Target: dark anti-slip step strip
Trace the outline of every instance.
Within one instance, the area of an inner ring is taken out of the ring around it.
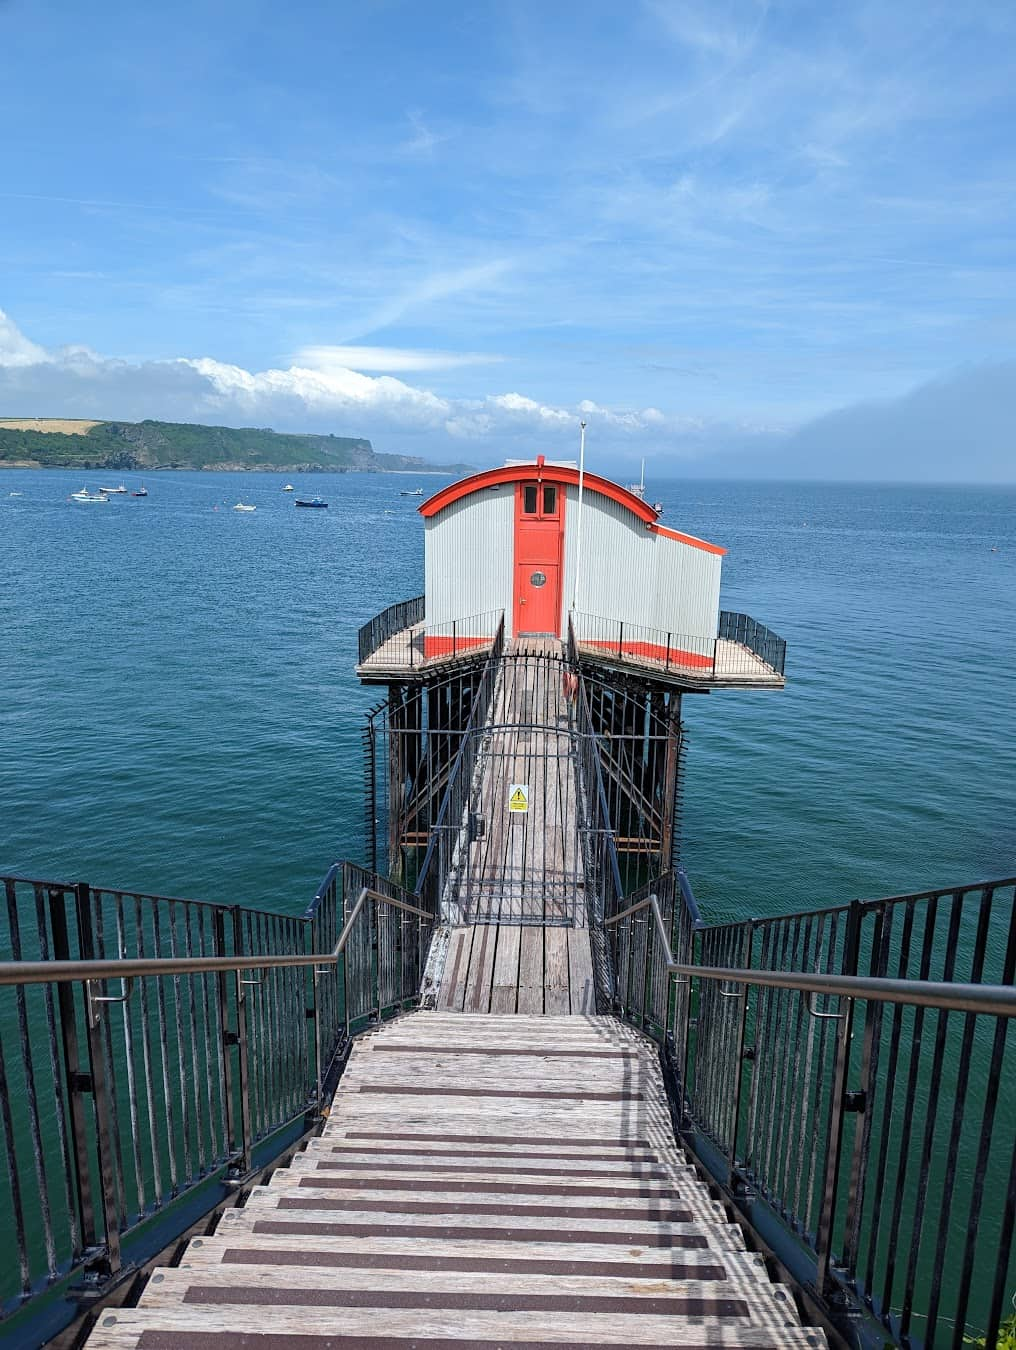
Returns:
[[[363,1095],[370,1094],[439,1097],[488,1097],[526,1099],[572,1100],[622,1102],[638,1102],[644,1100],[641,1092],[597,1092],[578,1089],[571,1091],[534,1090],[524,1091],[511,1088],[412,1086],[393,1084],[364,1084],[359,1086],[351,1083],[343,1085],[345,1090]]]
[[[370,1308],[375,1309],[413,1309],[470,1311],[628,1314],[727,1319],[746,1319],[751,1315],[747,1302],[741,1299],[686,1296],[613,1296],[590,1294],[507,1294],[430,1290],[397,1290],[386,1286],[383,1290],[344,1290],[273,1287],[261,1285],[225,1287],[193,1285],[186,1292],[182,1301],[187,1304]]]
[[[554,1230],[528,1228],[524,1226],[498,1227],[458,1227],[448,1224],[426,1225],[371,1222],[344,1223],[338,1222],[311,1223],[295,1221],[257,1220],[252,1227],[254,1233],[312,1236],[337,1236],[371,1238],[395,1237],[413,1239],[500,1241],[578,1245],[589,1244],[708,1250],[708,1240],[700,1234],[642,1233],[630,1231],[571,1231],[565,1236]]]
[[[378,1043],[370,1046],[370,1053],[417,1053],[438,1056],[452,1055],[509,1056],[536,1058],[585,1058],[634,1060],[639,1058],[636,1051],[608,1050],[530,1049],[518,1047],[498,1047],[400,1044]]]
[[[410,1189],[415,1192],[480,1193],[511,1195],[550,1195],[572,1199],[596,1198],[679,1199],[679,1193],[660,1182],[653,1186],[627,1188],[603,1185],[577,1185],[570,1181],[565,1191],[558,1185],[531,1182],[413,1178],[410,1182],[404,1179],[379,1177],[360,1180],[327,1176],[313,1172],[300,1174],[299,1187],[340,1190],[353,1193],[390,1190],[399,1191]]]
[[[486,1151],[483,1146],[484,1141],[477,1140],[475,1147],[465,1144],[459,1147],[428,1146],[417,1148],[401,1145],[386,1147],[374,1144],[352,1143],[344,1150],[341,1145],[333,1145],[333,1152],[370,1152],[381,1157],[399,1155],[418,1155],[437,1158],[446,1157],[454,1159]],[[591,1152],[557,1152],[552,1154],[491,1152],[487,1154],[493,1161],[544,1160],[548,1162],[567,1161],[598,1161],[622,1163],[628,1161],[657,1161],[656,1155],[631,1152],[630,1157],[623,1153]]]
[[[668,1174],[662,1167],[637,1163],[621,1164],[618,1168],[591,1173],[583,1168],[552,1165],[546,1168],[537,1168],[528,1160],[516,1167],[504,1167],[500,1159],[494,1160],[489,1164],[399,1163],[384,1161],[375,1163],[323,1158],[316,1165],[322,1169],[350,1171],[382,1171],[386,1173],[430,1173],[446,1171],[462,1174],[487,1174],[491,1173],[518,1174],[547,1178],[570,1177],[605,1179],[629,1178],[635,1180],[666,1179]]]
[[[253,1265],[350,1269],[414,1270],[459,1273],[521,1274],[675,1280],[722,1281],[730,1278],[722,1265],[682,1263],[680,1257],[668,1260],[638,1259],[623,1261],[549,1259],[529,1256],[460,1256],[352,1251],[347,1252],[277,1249],[230,1247],[222,1253],[222,1265]]]
[[[219,1332],[163,1330],[148,1329],[142,1332],[137,1341],[139,1350],[592,1350],[587,1338],[556,1339],[552,1341],[489,1339],[423,1336],[416,1334],[403,1336],[330,1333],[326,1334],[268,1332],[260,1335],[256,1330]],[[717,1340],[704,1338],[695,1342],[684,1342],[681,1350],[716,1350]],[[608,1342],[597,1341],[594,1350],[634,1350],[630,1342]],[[781,1342],[774,1333],[770,1350],[781,1350]],[[658,1342],[661,1350],[671,1350],[672,1340]],[[101,1325],[115,1323],[115,1313],[104,1318]]]
[[[467,1151],[470,1145],[491,1144],[556,1146],[601,1148],[612,1147],[650,1152],[651,1146],[637,1137],[577,1140],[572,1136],[543,1136],[531,1134],[506,1136],[416,1132],[410,1133],[386,1133],[380,1136],[376,1130],[347,1130],[342,1135],[342,1139],[382,1140],[386,1141],[399,1140],[458,1144],[462,1151]]]
[[[336,1199],[317,1197],[284,1196],[280,1198],[277,1208],[283,1210],[355,1211],[362,1213],[422,1214],[427,1215],[450,1214],[469,1214],[499,1216],[509,1219],[520,1217],[557,1217],[563,1219],[593,1218],[690,1224],[696,1219],[690,1210],[674,1208],[672,1203],[644,1204],[637,1207],[598,1207],[591,1210],[587,1205],[501,1201],[491,1202],[460,1200],[438,1202],[425,1200],[371,1199],[360,1196]]]

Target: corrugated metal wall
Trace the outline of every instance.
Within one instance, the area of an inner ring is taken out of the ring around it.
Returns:
[[[721,556],[650,531],[630,510],[599,493],[584,491],[580,579],[576,609],[582,612],[682,635],[716,637],[718,618]],[[568,486],[565,549],[565,611],[571,607],[574,594],[578,489]]]
[[[426,621],[429,626],[504,608],[507,634],[512,620],[514,484],[506,484],[494,490],[482,490],[456,502],[425,521],[425,571]]]

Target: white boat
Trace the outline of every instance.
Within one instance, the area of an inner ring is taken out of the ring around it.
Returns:
[[[233,508],[235,511],[248,512],[254,512],[257,506],[240,503],[236,503]]]
[[[408,497],[422,497],[425,495],[425,491],[422,487],[414,490],[401,490],[400,495]]]
[[[293,484],[287,484],[281,489],[285,492],[291,492],[295,490]]]
[[[128,491],[127,487],[122,482],[119,486],[110,488],[108,487],[100,487],[99,492],[107,495],[126,495]]]
[[[78,492],[70,495],[70,500],[81,502],[108,502],[109,498],[104,492],[91,493],[85,486]]]

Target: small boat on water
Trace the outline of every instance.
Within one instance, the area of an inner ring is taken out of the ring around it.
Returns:
[[[287,484],[281,489],[285,492],[292,492],[295,490],[292,484]]]
[[[136,498],[144,498],[149,495],[147,489],[142,485],[138,490],[132,492],[131,495]]]
[[[423,497],[425,494],[425,490],[421,487],[414,490],[401,490],[400,495],[408,497]]]
[[[107,494],[101,490],[95,494],[90,492],[84,487],[78,492],[70,495],[70,500],[80,502],[108,502],[109,498]]]
[[[309,500],[303,499],[296,499],[294,504],[297,507],[323,509],[328,509],[328,502],[324,500],[318,495]]]
[[[127,495],[128,489],[122,482],[118,487],[100,487],[99,492],[108,495]]]
[[[235,511],[246,512],[253,512],[257,509],[255,505],[236,503],[233,508]]]

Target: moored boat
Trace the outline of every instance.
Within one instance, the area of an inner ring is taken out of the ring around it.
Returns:
[[[256,506],[251,504],[244,504],[239,502],[233,506],[234,511],[247,512],[253,512],[256,510]]]
[[[149,495],[147,490],[143,484],[138,490],[132,492],[131,495],[136,498],[143,498]]]
[[[108,495],[126,495],[128,491],[127,487],[122,483],[116,487],[100,487],[99,492]]]
[[[408,497],[422,497],[425,495],[425,491],[422,487],[414,490],[401,490],[400,495]]]
[[[295,490],[293,484],[287,484],[281,489],[285,492],[292,492]]]
[[[89,492],[87,488],[83,487],[79,492],[71,494],[69,499],[78,502],[108,502],[109,498],[107,494],[101,490],[95,493]]]
[[[319,496],[316,496],[310,500],[302,499],[296,499],[294,503],[296,507],[323,509],[328,509],[328,502],[324,500]]]

